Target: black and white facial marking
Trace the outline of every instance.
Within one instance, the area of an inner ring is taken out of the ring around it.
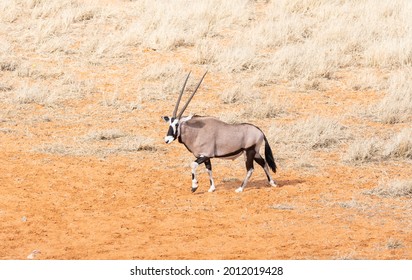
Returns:
[[[165,116],[163,117],[162,117],[165,122],[169,123],[169,128],[167,134],[165,138],[165,142],[166,144],[170,144],[172,142],[178,137],[178,133],[179,119],[172,117]]]

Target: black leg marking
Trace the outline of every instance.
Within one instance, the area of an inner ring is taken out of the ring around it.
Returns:
[[[266,162],[265,161],[262,157],[257,157],[258,155],[257,153],[255,159],[254,157],[255,162],[259,164],[264,170],[268,181],[270,182],[271,179],[269,175],[265,169]]]
[[[263,169],[265,165],[265,160],[263,158],[259,157],[260,158],[255,157],[254,159],[256,163],[258,163]]]
[[[212,171],[212,167],[210,159],[208,157],[207,161],[206,159],[204,163],[206,167],[206,168],[211,171]]]
[[[254,149],[251,149],[246,151],[246,167],[247,171],[248,171],[254,167],[253,162],[256,152]]]
[[[195,162],[199,164],[199,165],[203,163],[205,163],[205,165],[208,160],[210,164],[210,159],[207,157],[200,157],[198,158],[197,158]]]
[[[262,157],[259,153],[256,153],[254,160],[262,167],[265,172],[267,179],[270,185],[275,186],[276,186],[275,180],[274,182],[272,178],[273,177],[271,177],[267,162]]]

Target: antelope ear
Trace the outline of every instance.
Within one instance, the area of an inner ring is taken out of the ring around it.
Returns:
[[[169,122],[170,118],[167,116],[162,116],[162,118],[165,122]]]

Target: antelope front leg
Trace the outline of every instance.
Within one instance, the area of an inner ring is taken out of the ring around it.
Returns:
[[[197,190],[198,186],[198,184],[196,170],[198,166],[206,161],[209,161],[209,158],[207,157],[202,156],[198,158],[193,162],[191,163],[192,173],[192,187],[191,191],[194,192]]]
[[[191,163],[192,173],[191,172],[192,178],[192,186],[191,191],[194,192],[196,191],[198,187],[198,183],[196,174],[196,170],[199,164],[195,161]]]

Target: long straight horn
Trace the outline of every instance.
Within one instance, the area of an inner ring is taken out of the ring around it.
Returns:
[[[191,73],[192,72],[189,72],[186,78],[180,93],[174,109],[172,117],[173,115],[174,119],[176,116],[180,101],[185,89],[186,84]]]
[[[206,71],[197,85],[195,89],[183,107],[178,116],[178,119],[180,119],[183,114],[185,110],[189,104],[194,95],[202,82],[204,78],[207,73],[207,71]]]

